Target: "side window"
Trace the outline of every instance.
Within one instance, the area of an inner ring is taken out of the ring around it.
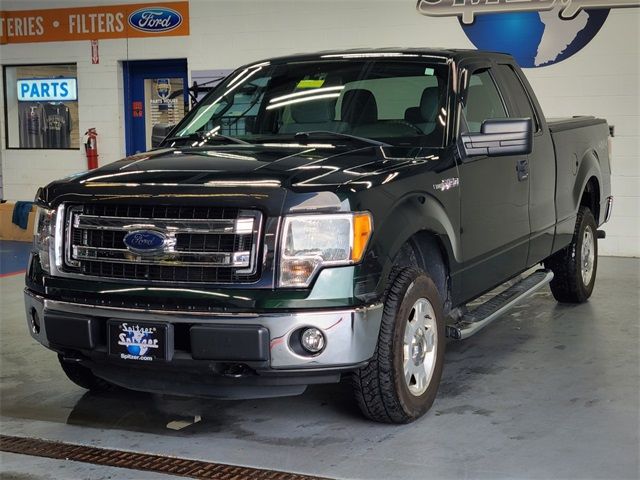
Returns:
[[[512,92],[513,96],[512,100],[518,110],[518,116],[526,118],[531,118],[533,121],[534,131],[539,131],[539,124],[528,94],[512,66],[508,65],[499,65],[500,72],[502,74],[510,92]]]
[[[483,122],[488,119],[508,118],[503,102],[496,86],[488,70],[484,70],[471,75],[468,87],[466,105],[464,106],[463,113],[467,124],[467,128],[470,133],[479,133]]]

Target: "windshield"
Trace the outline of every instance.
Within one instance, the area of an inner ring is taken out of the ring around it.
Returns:
[[[296,134],[315,132],[304,137],[310,140],[326,137],[336,142],[369,139],[393,145],[442,147],[445,135],[448,70],[446,64],[418,58],[410,60],[354,59],[350,58],[296,62],[275,65],[261,64],[236,71],[200,102],[180,123],[165,144],[199,146],[214,141],[242,143],[293,142],[299,139]]]

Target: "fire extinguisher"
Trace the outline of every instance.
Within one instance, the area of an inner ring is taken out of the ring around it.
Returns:
[[[98,167],[97,133],[95,128],[89,128],[85,134],[87,138],[85,144],[85,148],[87,159],[88,167],[89,171]]]

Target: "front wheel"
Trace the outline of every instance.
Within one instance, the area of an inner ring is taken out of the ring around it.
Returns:
[[[387,423],[408,423],[424,415],[432,405],[436,396],[442,372],[445,343],[445,333],[441,302],[436,286],[427,274],[415,268],[405,268],[392,272],[392,283],[386,296],[380,333],[373,359],[369,364],[354,373],[353,378],[355,395],[363,414],[371,420]]]
[[[597,231],[597,225],[591,210],[586,207],[581,206],[578,212],[576,224],[572,243],[545,261],[545,266],[553,271],[555,277],[550,284],[551,291],[555,299],[560,302],[571,303],[583,303],[591,296],[595,284],[598,256]]]

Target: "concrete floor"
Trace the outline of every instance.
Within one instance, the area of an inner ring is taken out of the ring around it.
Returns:
[[[464,342],[448,344],[442,386],[433,408],[426,417],[406,427],[371,424],[360,416],[346,384],[313,387],[300,397],[238,402],[223,402],[159,396],[139,393],[92,395],[69,383],[59,369],[54,354],[34,343],[26,331],[22,300],[22,278],[17,276],[0,279],[0,433],[56,440],[342,478],[381,479],[474,478],[587,478],[630,479],[639,477],[640,375],[639,350],[639,285],[640,259],[601,258],[598,282],[591,302],[577,306],[557,305],[546,288],[475,337]],[[3,478],[152,478],[144,473],[6,454],[1,455]],[[167,422],[201,414],[202,421],[179,431],[168,430]]]

